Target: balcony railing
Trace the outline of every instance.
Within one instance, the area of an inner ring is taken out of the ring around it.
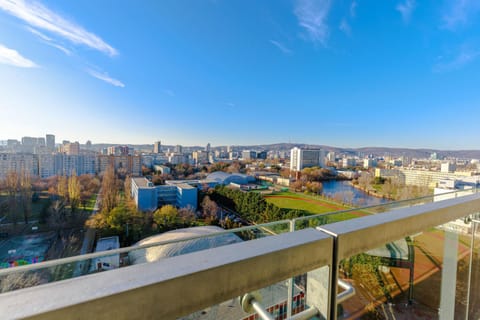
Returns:
[[[100,272],[0,294],[0,314],[2,319],[178,319],[259,319],[258,310],[264,310],[274,319],[302,319],[312,317],[331,319],[372,317],[393,318],[397,315],[406,318],[418,317],[448,319],[477,319],[480,314],[480,296],[474,289],[480,286],[480,260],[478,256],[477,223],[475,216],[480,210],[480,194],[473,190],[466,195],[453,193],[451,199],[434,202],[434,196],[400,203],[383,205],[379,211],[374,208],[357,208],[352,210],[361,213],[358,218],[332,223],[320,215],[225,231],[215,235],[235,234],[246,241],[104,272]],[[174,242],[168,241],[140,247],[132,247],[9,269],[0,270],[0,278],[16,274],[28,274],[68,265],[74,269],[102,256],[122,255],[136,251],[169,245]],[[244,297],[247,307],[242,309],[239,298]],[[189,239],[204,239],[209,235]]]

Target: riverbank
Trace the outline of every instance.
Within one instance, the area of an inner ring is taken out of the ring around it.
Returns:
[[[364,189],[358,185],[352,183],[352,180],[350,180],[349,183],[352,187],[365,193],[370,196],[371,196],[383,199],[388,200],[394,201],[395,199],[382,194],[377,193],[377,190],[373,190],[375,191],[373,192]]]

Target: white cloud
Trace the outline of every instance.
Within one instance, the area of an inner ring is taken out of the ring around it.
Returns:
[[[285,54],[292,54],[292,51],[283,44],[277,41],[273,40],[269,40],[270,43],[276,47]]]
[[[477,0],[448,0],[443,16],[444,27],[448,29],[455,29],[460,25],[464,25],[468,23],[471,18],[480,11],[480,2]]]
[[[353,19],[356,15],[356,10],[358,6],[358,3],[356,1],[352,1],[351,5],[350,6],[350,15]]]
[[[342,19],[339,26],[339,29],[347,35],[350,36],[351,34],[351,28],[347,20],[346,19]]]
[[[62,46],[57,43],[51,38],[42,33],[37,30],[30,27],[27,27],[26,29],[33,34],[40,38],[45,43],[61,51],[67,55],[69,56],[72,54],[71,51]]]
[[[22,20],[30,25],[50,32],[66,39],[77,45],[83,45],[101,52],[110,56],[118,55],[117,50],[112,47],[96,35],[86,30],[82,27],[71,21],[67,20],[38,2],[34,2],[21,0],[0,0],[0,9]]]
[[[18,67],[29,68],[37,67],[37,65],[32,61],[24,57],[19,53],[15,50],[6,47],[1,44],[0,45],[0,63],[5,64],[6,64]]]
[[[397,4],[396,9],[396,10],[400,12],[401,15],[404,22],[407,23],[410,21],[412,14],[415,9],[416,5],[416,1],[414,0],[406,0],[405,3],[401,3]]]
[[[120,81],[116,79],[112,78],[106,73],[101,73],[97,71],[89,69],[86,71],[92,76],[98,79],[117,87],[125,87],[125,85]]]
[[[331,6],[331,0],[297,0],[296,3],[294,12],[297,17],[300,26],[304,28],[306,32],[307,39],[315,43],[318,43],[325,47],[329,34],[329,28],[326,20]]]
[[[441,60],[448,60],[446,61],[441,61],[434,66],[433,70],[436,72],[444,72],[453,71],[459,69],[468,64],[473,62],[475,60],[480,56],[480,50],[472,48],[472,47],[467,45],[463,45],[457,53],[450,60],[444,59],[440,57]]]

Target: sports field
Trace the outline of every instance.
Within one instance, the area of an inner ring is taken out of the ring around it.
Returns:
[[[264,196],[268,202],[282,208],[305,210],[313,214],[322,214],[351,209],[350,207],[330,201],[325,200],[311,196],[290,192],[283,192]],[[358,211],[354,211],[341,214],[343,218],[335,219],[337,221],[349,219],[361,216],[368,215],[364,212]]]

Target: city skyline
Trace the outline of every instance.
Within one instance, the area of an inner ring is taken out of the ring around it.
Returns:
[[[158,140],[170,145],[254,145],[291,142],[356,148],[369,146],[450,150],[480,150],[477,140],[480,93],[476,87],[476,75],[480,70],[480,40],[478,36],[480,5],[473,0],[428,2],[409,0],[381,2],[310,0],[257,2],[253,1],[204,1],[191,3],[172,1],[115,4],[87,2],[66,3],[57,1],[0,1],[0,101],[3,121],[0,130],[0,140],[19,139],[23,136],[39,137],[52,132],[58,140],[119,144],[151,144]]]

